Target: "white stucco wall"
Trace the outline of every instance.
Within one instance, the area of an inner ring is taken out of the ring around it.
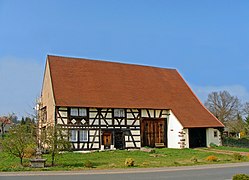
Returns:
[[[189,148],[189,130],[187,129],[183,129],[183,132],[185,132],[185,134],[183,138],[185,139],[185,145],[186,143],[185,148]]]
[[[207,143],[207,147],[210,147],[210,143],[213,143],[219,146],[221,145],[221,135],[219,130],[212,128],[208,128],[206,129]],[[217,132],[217,137],[214,137],[215,131]]]
[[[180,133],[178,132],[184,132],[183,129],[183,127],[176,117],[171,110],[170,113],[168,120],[168,148],[181,148],[180,143],[179,145],[180,139],[184,138],[182,137],[179,137]],[[183,137],[185,138],[187,137]]]

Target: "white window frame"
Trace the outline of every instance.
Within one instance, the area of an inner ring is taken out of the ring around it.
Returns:
[[[78,116],[78,108],[70,108],[70,115],[73,116]]]
[[[114,117],[125,117],[125,109],[114,109]]]
[[[83,117],[87,116],[87,109],[85,108],[70,108],[70,115],[76,117]]]
[[[78,115],[81,116],[85,116],[83,117],[87,116],[87,109],[85,108],[79,108],[79,112]]]
[[[77,142],[78,136],[78,130],[71,130],[70,133],[70,139],[68,139],[72,142]]]
[[[88,131],[86,130],[79,130],[79,140],[80,142],[84,142],[88,141]]]

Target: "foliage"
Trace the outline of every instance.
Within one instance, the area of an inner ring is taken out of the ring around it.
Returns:
[[[210,143],[209,147],[210,146],[212,148],[218,147],[219,146],[214,143]]]
[[[25,149],[29,147],[34,147],[35,145],[35,140],[32,136],[32,135],[29,130],[28,132],[28,127],[25,125],[15,125],[17,126],[13,126],[9,131],[8,135],[3,139],[2,139],[1,143],[3,150],[4,151],[16,157],[20,158],[20,162],[22,166],[23,163],[23,159],[25,155]]]
[[[235,139],[237,138],[225,137],[227,138],[223,138],[223,145],[225,146],[238,147],[249,148],[249,139],[247,138],[243,138]]]
[[[234,175],[232,180],[249,180],[249,175],[243,174],[238,174]]]
[[[193,156],[190,160],[192,161],[190,162],[198,163],[198,158],[197,160],[196,156]]]
[[[211,162],[215,162],[219,160],[218,159],[216,156],[212,155],[211,155],[207,157],[206,156],[206,160]]]
[[[35,156],[36,151],[34,147],[30,146],[29,146],[25,148],[24,151],[24,157],[26,158],[30,158]]]
[[[240,133],[245,134],[246,130],[246,124],[243,120],[240,114],[237,114],[236,118],[233,120],[227,121],[226,124],[227,129],[228,127],[229,132],[238,133]]]
[[[89,160],[87,160],[84,165],[85,167],[89,168],[93,168],[93,163]]]
[[[243,156],[239,153],[235,153],[234,152],[233,157],[235,160],[239,160],[239,161],[243,159]]]
[[[58,152],[62,150],[66,150],[70,149],[70,143],[68,140],[68,132],[67,130],[63,130],[60,126],[49,126],[41,132],[41,143],[45,149],[46,148],[50,153],[51,154],[51,158],[52,166],[54,166],[55,161],[55,157],[60,153]]]
[[[131,158],[126,158],[125,161],[125,166],[130,167],[134,166],[134,160]]]

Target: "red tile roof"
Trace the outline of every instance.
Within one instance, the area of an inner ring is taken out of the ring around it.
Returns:
[[[173,112],[184,127],[188,128],[193,127],[223,127],[223,124],[212,115],[202,104],[194,94],[178,72],[174,69],[169,69],[146,66],[136,65],[108,62],[104,61],[73,58],[53,56],[48,56],[48,60],[50,68],[51,75],[56,106],[78,107],[125,108],[131,108],[166,109],[171,109]]]

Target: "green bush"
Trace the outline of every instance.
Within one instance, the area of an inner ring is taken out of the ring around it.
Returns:
[[[130,167],[134,166],[134,160],[131,158],[126,158],[125,162],[125,166]]]
[[[190,159],[192,161],[190,162],[198,163],[198,159],[194,156]]]
[[[242,160],[243,158],[243,156],[242,155],[238,153],[234,153],[233,156],[234,160]]]
[[[84,165],[85,167],[89,168],[93,168],[93,163],[91,161],[87,160]]]
[[[213,148],[217,147],[219,146],[214,143],[210,143],[210,147]]]
[[[229,137],[225,137],[224,139],[223,137],[223,145],[225,146],[238,147],[245,148],[249,148],[249,139],[247,138],[242,138],[238,139]]]
[[[249,176],[245,174],[238,174],[234,175],[232,180],[249,180]]]

